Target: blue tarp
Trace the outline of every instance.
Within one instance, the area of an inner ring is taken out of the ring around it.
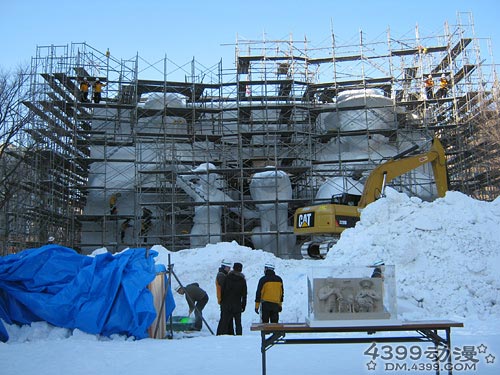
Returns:
[[[123,334],[140,338],[148,337],[147,330],[156,317],[152,295],[147,286],[156,276],[154,258],[158,255],[155,251],[143,249],[131,249],[115,255],[107,253],[92,257],[81,255],[72,249],[56,245],[47,245],[39,248],[25,250],[16,254],[0,257],[0,318],[9,324],[29,324],[36,321],[45,321],[55,326],[72,329],[77,328],[87,333],[104,335]],[[173,298],[169,289],[166,298],[166,312],[171,312],[176,305],[171,305]],[[0,340],[7,341],[8,335],[0,320]]]

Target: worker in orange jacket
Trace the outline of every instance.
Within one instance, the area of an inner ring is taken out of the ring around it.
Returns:
[[[220,306],[222,301],[222,291],[224,287],[226,278],[231,268],[231,263],[223,260],[216,276],[215,282],[216,286],[217,301]],[[217,335],[233,334],[234,329],[232,320],[226,318],[223,310],[221,305],[220,311],[220,317],[217,329]],[[226,321],[229,324],[225,325]]]
[[[433,94],[434,82],[433,78],[431,74],[430,73],[425,81],[425,88],[426,98],[429,99],[433,99],[434,95]]]

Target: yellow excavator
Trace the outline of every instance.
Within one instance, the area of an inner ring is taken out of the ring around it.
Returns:
[[[383,196],[386,185],[394,179],[427,163],[431,163],[433,171],[438,196],[443,198],[448,188],[448,184],[445,151],[438,138],[434,138],[430,150],[425,153],[404,157],[409,153],[414,151],[418,146],[414,147],[378,166],[370,173],[365,183],[362,195],[344,194],[332,197],[331,203],[314,205],[298,208],[294,216],[294,231],[295,235],[314,237],[314,240],[305,242],[301,247],[301,253],[304,258],[323,259],[331,248],[338,240],[344,229],[354,227],[359,220],[361,210],[377,199]]]

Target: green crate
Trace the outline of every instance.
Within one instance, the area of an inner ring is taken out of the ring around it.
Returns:
[[[195,319],[191,317],[187,316],[172,316],[172,330],[175,331],[189,331],[194,330],[194,325]],[[167,328],[170,323],[169,319],[167,322]]]

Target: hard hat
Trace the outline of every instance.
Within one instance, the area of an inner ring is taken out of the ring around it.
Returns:
[[[430,74],[429,73],[428,78],[432,78],[432,75]]]
[[[55,240],[56,239],[52,236],[51,235],[48,239],[48,242],[54,242]]]
[[[86,77],[84,77],[84,81],[87,81],[89,79]]]
[[[445,78],[445,74],[443,74],[442,73],[441,78]]]
[[[100,81],[99,78],[96,78],[96,82],[99,82]]]
[[[268,263],[267,262],[264,266],[265,270],[266,269],[274,270],[275,268],[274,264]]]
[[[224,267],[231,267],[231,263],[227,261],[223,260],[221,263],[221,266]]]

